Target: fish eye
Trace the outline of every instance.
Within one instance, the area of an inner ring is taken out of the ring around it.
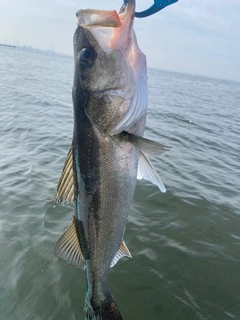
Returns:
[[[95,61],[96,57],[96,53],[94,49],[90,48],[83,48],[79,53],[79,59],[80,63],[87,65],[89,65],[93,63]]]

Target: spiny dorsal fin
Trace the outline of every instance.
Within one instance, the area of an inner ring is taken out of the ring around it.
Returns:
[[[161,192],[165,193],[166,191],[166,189],[162,182],[160,177],[154,168],[150,161],[147,157],[143,152],[140,152],[138,167],[138,170],[137,179],[142,180],[140,179],[144,179],[148,180],[154,184],[159,188]]]
[[[110,267],[113,267],[118,261],[120,259],[125,256],[132,258],[131,254],[124,241],[122,241],[114,258],[111,263]]]
[[[53,206],[55,207],[57,203],[61,203],[65,204],[66,203],[70,203],[74,201],[74,186],[73,165],[73,147],[71,146],[66,160],[63,169],[58,185],[57,190],[56,196],[55,197]]]
[[[76,221],[76,217],[74,216],[71,222],[61,237],[57,242],[55,246],[55,254],[70,264],[77,268],[83,269],[84,271],[85,267],[85,262],[79,242],[78,236],[77,233]]]

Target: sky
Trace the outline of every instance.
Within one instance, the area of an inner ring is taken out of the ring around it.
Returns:
[[[169,6],[150,17],[142,19],[135,18],[135,30],[140,48],[146,54],[148,66],[174,71],[236,81],[240,81],[240,0],[179,0],[178,2]],[[101,9],[114,9],[119,10],[123,0],[4,0],[0,0],[0,43],[27,45],[40,49],[49,49],[61,53],[72,55],[73,51],[72,39],[76,26],[77,20],[75,15],[76,11],[82,8]],[[136,0],[137,12],[152,6],[153,0]]]

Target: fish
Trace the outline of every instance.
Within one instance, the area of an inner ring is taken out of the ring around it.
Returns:
[[[85,320],[120,320],[124,318],[119,309],[109,288],[108,279],[110,269],[123,257],[132,257],[130,252],[124,240],[124,235],[128,214],[135,190],[137,179],[146,179],[157,185],[162,192],[166,190],[159,176],[147,156],[159,155],[170,148],[143,137],[145,127],[148,98],[148,93],[146,57],[139,48],[133,26],[135,7],[135,0],[129,0],[126,5],[123,5],[118,13],[114,10],[102,10],[84,9],[77,12],[78,25],[73,38],[74,50],[74,77],[72,93],[73,107],[73,138],[58,185],[54,203],[54,207],[58,204],[72,204],[74,209],[74,215],[69,225],[55,245],[55,254],[63,260],[77,268],[84,270],[87,282],[87,290],[84,306]]]

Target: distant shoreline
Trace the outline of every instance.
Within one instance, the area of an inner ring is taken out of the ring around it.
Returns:
[[[0,45],[1,46],[3,46],[15,48],[17,47],[13,45],[1,44]]]

